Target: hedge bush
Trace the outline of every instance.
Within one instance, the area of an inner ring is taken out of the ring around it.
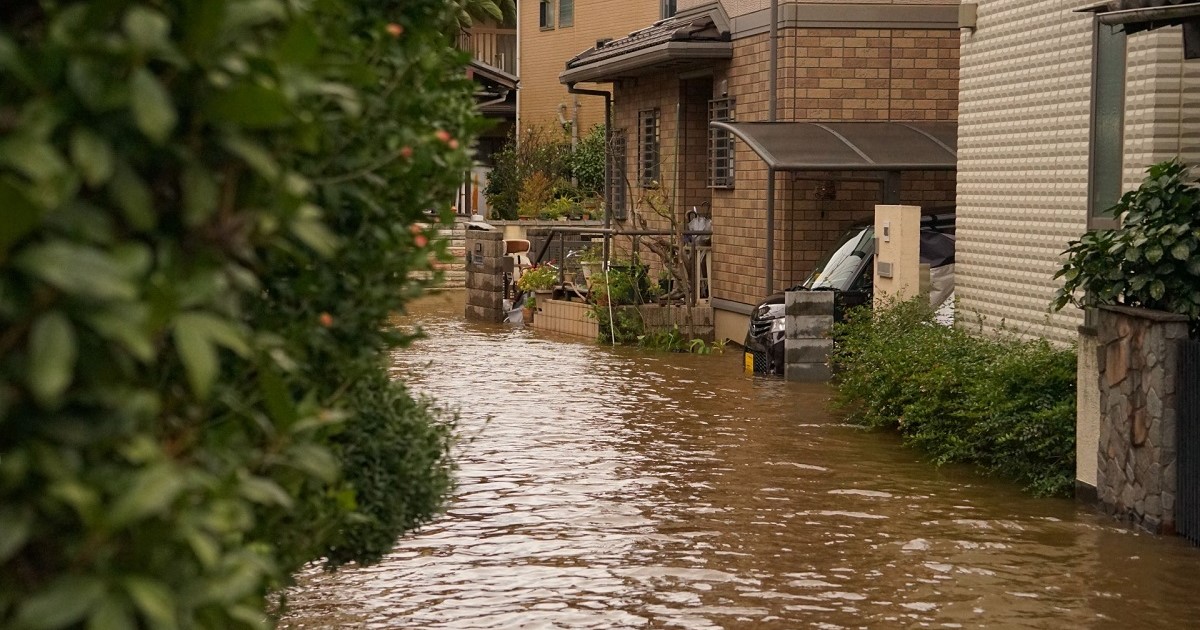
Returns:
[[[379,559],[399,534],[431,517],[450,487],[449,426],[387,376],[384,350],[406,341],[387,321],[421,287],[408,272],[429,269],[441,250],[421,210],[445,206],[469,160],[465,149],[476,127],[464,56],[450,47],[458,10],[442,0],[194,0],[41,2],[18,0],[0,4],[0,475],[0,628],[262,627],[266,600],[301,564],[323,557],[329,565]]]
[[[987,337],[936,324],[933,310],[920,298],[877,309],[854,309],[835,331],[837,341],[832,359],[839,368],[836,384],[836,400],[857,421],[869,426],[897,429],[906,443],[922,450],[938,463],[959,462],[976,464],[988,473],[1013,479],[1038,495],[1068,495],[1073,488],[1075,444],[1075,387],[1076,359],[1074,351],[1055,348],[1043,340],[1027,341],[1011,336]]]

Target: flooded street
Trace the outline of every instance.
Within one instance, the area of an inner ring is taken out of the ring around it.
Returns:
[[[706,357],[607,348],[525,330],[463,322],[460,297],[451,294],[417,304],[412,317],[430,337],[394,355],[396,376],[460,412],[459,487],[442,518],[403,539],[383,564],[326,574],[315,568],[298,578],[282,626],[293,628],[860,628],[1187,628],[1200,623],[1200,553],[1181,540],[1134,533],[1069,500],[1032,499],[1012,485],[980,477],[964,467],[933,468],[891,436],[849,426],[827,408],[829,388],[742,376],[740,354]]]

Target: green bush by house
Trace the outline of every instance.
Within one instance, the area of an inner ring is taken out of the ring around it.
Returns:
[[[869,426],[897,429],[906,443],[922,450],[938,463],[960,462],[975,464],[988,473],[1016,480],[1038,495],[1067,495],[1072,491],[1075,468],[1075,352],[1054,347],[1043,341],[1026,341],[1011,337],[985,337],[934,323],[933,312],[923,300],[913,300],[874,310],[860,309],[851,312],[846,323],[836,327],[837,346],[832,359],[838,366],[837,400],[855,420]]]
[[[470,161],[465,151],[476,124],[464,57],[450,46],[459,10],[442,0],[359,0],[327,2],[201,0],[41,2],[18,0],[0,5],[0,628],[234,628],[267,626],[266,597],[304,563],[323,558],[330,565],[380,559],[402,532],[432,517],[452,482],[446,451],[452,430],[387,375],[384,350],[405,341],[387,321],[421,286],[408,279],[410,270],[428,270],[442,247],[422,225],[424,208],[445,207]]]

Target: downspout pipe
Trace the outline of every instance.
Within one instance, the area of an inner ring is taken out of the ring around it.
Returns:
[[[770,0],[769,54],[768,91],[769,95],[768,106],[768,122],[777,122],[777,100],[778,50],[778,37],[779,5],[778,0]]]
[[[612,109],[612,91],[577,88],[575,82],[567,83],[567,90],[569,94],[577,95],[598,96],[604,98],[605,141],[604,200],[604,223],[605,233],[603,247],[603,258],[606,268],[610,257],[611,241],[611,234],[608,230],[612,227],[612,201],[613,185],[612,160],[610,155],[613,130]]]

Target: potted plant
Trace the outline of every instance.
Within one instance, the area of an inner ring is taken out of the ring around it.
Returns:
[[[517,282],[517,288],[526,293],[532,293],[536,296],[548,298],[548,294],[552,292],[558,280],[558,269],[551,264],[547,263],[534,266],[522,273]]]
[[[587,247],[580,251],[579,258],[581,268],[586,282],[590,283],[592,277],[603,272],[603,249],[601,243],[591,243]]]

